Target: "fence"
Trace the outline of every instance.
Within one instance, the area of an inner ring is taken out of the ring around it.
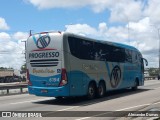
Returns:
[[[24,93],[23,90],[25,88],[27,88],[27,83],[15,83],[13,84],[1,84],[0,87],[1,92],[2,91],[6,90],[6,94],[10,94],[10,91],[14,89],[20,89],[20,93]],[[1,95],[2,95],[2,94],[1,93]]]
[[[157,79],[157,76],[148,76],[144,78],[146,79],[144,80],[152,80]]]

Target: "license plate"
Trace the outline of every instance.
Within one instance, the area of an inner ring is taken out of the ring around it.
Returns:
[[[49,91],[44,89],[40,91],[42,92],[40,93],[47,93]]]

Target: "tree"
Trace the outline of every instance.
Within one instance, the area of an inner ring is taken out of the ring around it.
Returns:
[[[148,71],[150,76],[157,76],[159,73],[159,69],[157,68],[149,68],[149,70]]]
[[[20,72],[21,74],[26,73],[27,68],[26,67],[26,62],[25,64],[21,66],[21,71]]]

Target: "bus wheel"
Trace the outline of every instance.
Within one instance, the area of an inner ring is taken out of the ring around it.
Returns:
[[[95,98],[96,92],[96,87],[94,83],[93,82],[89,84],[88,89],[87,97],[89,100]]]
[[[102,82],[100,82],[97,90],[99,90],[97,92],[99,98],[100,96],[100,98],[104,96],[106,92],[105,84]]]
[[[134,87],[133,85],[132,90],[137,90],[138,86],[138,80],[135,80]]]

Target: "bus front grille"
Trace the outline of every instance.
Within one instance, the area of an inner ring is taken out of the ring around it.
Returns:
[[[30,63],[32,67],[51,67],[59,65],[58,64],[58,59],[43,59],[39,60],[31,60]]]

